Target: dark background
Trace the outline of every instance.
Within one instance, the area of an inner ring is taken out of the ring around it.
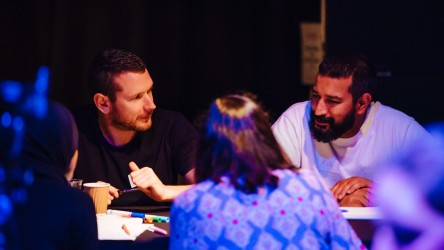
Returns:
[[[91,59],[101,49],[113,47],[130,50],[140,56],[144,60],[155,83],[154,95],[157,106],[181,111],[192,121],[205,110],[215,97],[238,90],[246,90],[256,94],[275,120],[290,104],[308,99],[309,87],[300,84],[300,22],[320,22],[320,1],[310,0],[236,0],[203,0],[199,1],[147,0],[16,0],[0,2],[0,80],[10,79],[33,83],[37,69],[41,65],[49,65],[51,72],[50,98],[57,100],[72,108],[89,102],[86,80],[86,70]],[[375,64],[380,74],[380,90],[377,96],[383,103],[396,108],[414,117],[423,124],[444,119],[444,100],[441,96],[444,85],[444,51],[443,4],[439,1],[401,1],[327,0],[326,53],[353,50],[367,55]]]

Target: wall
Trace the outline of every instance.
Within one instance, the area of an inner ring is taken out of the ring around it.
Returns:
[[[319,21],[319,2],[310,0],[298,1],[287,0],[231,1],[203,1],[91,0],[76,1],[60,0],[17,0],[3,3],[0,18],[0,29],[5,39],[0,39],[0,79],[13,79],[31,82],[39,65],[46,64],[51,68],[51,86],[50,97],[60,101],[72,108],[89,102],[85,73],[92,57],[102,48],[115,47],[133,51],[145,61],[155,83],[154,93],[156,105],[181,111],[191,120],[200,114],[216,96],[239,90],[255,92],[275,118],[291,104],[307,98],[309,90],[300,84],[300,56],[299,23],[303,21]]]
[[[444,18],[442,14],[444,10],[444,2],[436,0],[430,0],[422,2],[414,1],[385,1],[379,0],[373,1],[355,0],[357,1],[336,0],[334,1],[327,1],[326,54],[341,51],[352,50],[359,51],[369,57],[375,64],[380,74],[378,98],[382,102],[398,109],[417,119],[422,124],[444,119],[444,99],[441,95],[444,91]]]

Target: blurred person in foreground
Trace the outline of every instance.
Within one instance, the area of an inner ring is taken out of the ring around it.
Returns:
[[[335,199],[316,174],[309,170],[297,171],[292,167],[273,136],[267,114],[259,105],[246,95],[228,95],[217,99],[212,103],[200,133],[197,155],[196,170],[196,179],[198,184],[185,191],[176,198],[171,209],[170,249],[293,249],[361,249],[365,248],[341,213]]]
[[[75,178],[82,179],[86,182],[102,181],[110,183],[110,200],[112,206],[158,205],[162,202],[169,202],[188,186],[177,186],[180,175],[187,184],[194,183],[193,157],[198,133],[181,113],[160,108],[155,105],[153,97],[153,91],[154,83],[142,59],[131,52],[117,49],[105,49],[97,54],[93,59],[89,68],[88,81],[94,105],[90,105],[75,112],[75,117],[79,131],[79,157]],[[133,187],[131,181],[140,191],[119,195],[118,190],[129,189]]]
[[[374,184],[374,178],[380,167],[381,162],[398,155],[420,138],[428,137],[429,135],[422,126],[412,118],[399,111],[384,105],[373,99],[376,86],[376,72],[372,64],[364,57],[355,53],[344,53],[325,58],[320,65],[310,100],[294,104],[285,111],[274,124],[272,128],[276,138],[295,166],[311,169],[319,172],[341,206],[356,206],[360,207],[373,206],[372,191]]]
[[[95,210],[91,198],[80,190],[70,187],[67,180],[72,178],[78,155],[78,131],[74,120],[70,112],[63,106],[54,102],[48,102],[46,114],[42,118],[31,116],[25,117],[25,132],[23,148],[20,161],[32,170],[34,177],[33,183],[29,186],[27,202],[17,206],[14,214],[21,246],[22,249],[98,249],[98,236]]]
[[[426,127],[433,137],[419,141],[395,161],[390,162],[386,167],[385,171],[381,172],[377,179],[376,194],[376,199],[382,210],[384,219],[380,224],[374,237],[372,248],[376,250],[386,250],[398,249],[413,250],[417,249],[426,250],[439,250],[444,249],[444,123],[437,123]]]

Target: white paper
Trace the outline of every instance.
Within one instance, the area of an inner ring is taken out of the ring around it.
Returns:
[[[130,175],[128,175],[128,177],[131,188],[134,188],[138,186],[134,184]]]
[[[383,217],[379,207],[340,207],[341,210],[344,217],[347,219],[365,220],[369,220],[382,219]]]
[[[142,233],[146,230],[152,231],[153,224],[143,224],[143,218],[123,217],[118,215],[106,214],[98,214],[97,217],[98,232],[98,236],[99,240],[134,240]],[[124,225],[126,226],[130,234],[127,234],[122,227]]]

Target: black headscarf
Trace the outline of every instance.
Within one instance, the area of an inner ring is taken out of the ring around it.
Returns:
[[[60,104],[55,102],[47,102],[47,112],[43,118],[29,117],[25,118],[25,128],[26,132],[23,146],[22,157],[23,162],[28,167],[34,170],[35,178],[46,177],[55,178],[66,182],[65,174],[67,171],[71,160],[78,147],[78,131],[73,117],[69,110]]]

